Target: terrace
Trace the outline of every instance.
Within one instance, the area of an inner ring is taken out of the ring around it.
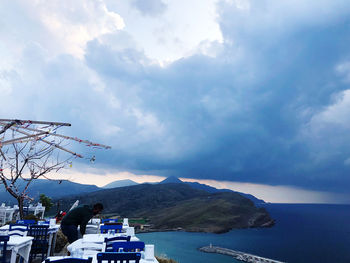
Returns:
[[[20,220],[14,221],[8,220],[13,218],[6,217],[5,221],[17,222],[6,224],[0,227],[0,262],[9,262],[13,263],[18,262],[33,262],[37,263],[42,262],[107,262],[123,262],[121,260],[126,260],[131,263],[158,263],[154,253],[154,245],[144,243],[135,234],[134,227],[130,227],[127,218],[124,218],[122,222],[118,222],[116,219],[106,220],[101,220],[98,218],[93,218],[87,226],[86,233],[73,243],[66,246],[66,253],[55,254],[54,249],[56,245],[57,235],[60,227],[55,218],[39,220]],[[30,211],[38,211],[34,209]]]

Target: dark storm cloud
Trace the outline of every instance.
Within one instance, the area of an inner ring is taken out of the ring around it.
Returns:
[[[69,55],[59,56],[48,59],[44,50],[35,45],[30,46],[24,54],[22,64],[15,70],[26,69],[22,74],[0,72],[0,76],[17,76],[10,79],[14,92],[4,99],[13,106],[18,101],[34,100],[41,103],[34,103],[31,110],[36,119],[53,119],[73,122],[72,135],[91,138],[112,146],[112,151],[97,152],[97,165],[122,170],[183,177],[247,182],[277,185],[289,185],[322,190],[348,192],[350,181],[350,115],[350,38],[350,8],[346,1],[282,1],[237,1],[238,5],[222,1],[218,6],[218,19],[223,35],[224,43],[212,43],[212,49],[216,51],[216,55],[195,54],[161,67],[135,46],[127,33],[109,34],[89,42],[86,48],[84,60],[76,59]],[[28,108],[23,104],[19,104],[15,111],[22,114]]]
[[[305,131],[313,117],[335,102],[333,97],[350,87],[341,80],[335,69],[337,65],[349,57],[349,20],[342,9],[341,16],[329,15],[327,23],[316,18],[301,17],[299,21],[286,21],[281,17],[281,23],[285,25],[285,30],[269,21],[259,21],[263,7],[252,7],[250,15],[240,16],[238,8],[224,6],[221,10],[220,24],[226,40],[220,53],[214,58],[198,55],[177,61],[164,68],[152,66],[142,52],[126,49],[116,51],[101,43],[90,43],[86,57],[90,67],[103,75],[111,88],[125,103],[151,114],[157,120],[152,128],[162,130],[144,140],[140,140],[138,131],[132,128],[124,139],[140,143],[123,151],[116,158],[108,157],[109,162],[136,170],[157,171],[163,174],[173,174],[177,176],[263,183],[296,185],[308,188],[339,190],[345,191],[350,182],[348,174],[350,166],[344,166],[344,158],[350,155],[349,147],[338,146],[331,150],[341,151],[337,157],[326,155],[323,163],[317,163],[317,153]],[[315,142],[323,152],[327,152],[327,140]],[[330,138],[336,134],[332,129],[326,137]],[[348,137],[345,131],[337,136]]]

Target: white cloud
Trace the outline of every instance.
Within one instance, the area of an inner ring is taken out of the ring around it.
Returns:
[[[323,132],[327,132],[333,129],[348,129],[350,132],[350,90],[346,90],[337,95],[336,100],[322,111],[314,115],[310,121],[309,126],[309,131],[312,132],[313,136],[320,136]]]
[[[125,25],[123,19],[116,13],[108,11],[103,1],[87,0],[80,1],[58,0],[56,1],[38,1],[35,6],[32,7],[32,11],[36,14],[51,34],[59,41],[63,48],[63,51],[79,57],[82,57],[84,53],[86,43],[91,40],[105,34],[114,32],[123,29]]]
[[[166,5],[162,0],[133,0],[132,3],[143,15],[148,15],[153,16],[162,14],[166,9],[167,6]]]
[[[16,73],[9,71],[11,72],[5,71],[0,71],[0,94],[2,94],[4,96],[11,94],[12,90],[11,83],[11,79],[15,77],[16,76],[12,76]]]
[[[192,55],[200,43],[204,41],[215,42],[215,41],[222,42],[223,38],[221,32],[217,19],[216,4],[219,0],[196,0],[188,1],[184,0],[170,1],[163,1],[166,6],[166,9],[156,15],[150,16],[142,16],[133,6],[131,1],[121,1],[107,0],[107,5],[110,9],[115,10],[123,17],[126,25],[125,29],[130,35],[144,51],[146,56],[159,62],[165,65],[178,59]],[[150,2],[161,3],[162,1],[155,1]],[[147,1],[139,1],[137,2],[147,3]]]
[[[49,56],[57,55],[63,53],[68,53],[80,58],[83,58],[86,43],[91,40],[107,33],[111,33],[124,28],[124,21],[117,13],[109,11],[102,0],[78,0],[74,1],[64,0],[43,1],[39,0],[33,1],[25,1],[20,0],[9,3],[2,3],[2,10],[8,10],[13,9],[20,13],[16,16],[10,13],[3,16],[6,22],[3,33],[7,33],[6,38],[8,43],[7,47],[19,54],[18,50],[23,50],[29,41],[35,40],[41,46],[48,51]],[[13,30],[13,26],[20,24],[22,27],[18,30]],[[31,28],[30,32],[24,32],[26,28]]]

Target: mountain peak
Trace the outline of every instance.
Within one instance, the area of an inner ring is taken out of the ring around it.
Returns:
[[[171,177],[168,177],[162,181],[161,180],[160,184],[175,183],[183,183],[181,180],[174,176],[169,176]]]
[[[102,187],[105,188],[113,188],[129,186],[137,185],[138,183],[135,182],[131,180],[127,179],[123,180],[114,181]]]

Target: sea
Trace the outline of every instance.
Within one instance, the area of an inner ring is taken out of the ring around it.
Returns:
[[[291,263],[350,263],[350,205],[312,204],[265,204],[260,206],[265,207],[276,221],[275,226],[268,228],[257,228],[233,230],[223,234],[180,232],[176,231],[172,232],[158,232],[138,234],[141,240],[148,244],[155,244],[155,255],[174,259],[179,263],[224,263],[241,262],[229,256],[216,254],[206,253],[198,251],[198,247],[207,246],[210,244],[253,254],[260,256]]]

